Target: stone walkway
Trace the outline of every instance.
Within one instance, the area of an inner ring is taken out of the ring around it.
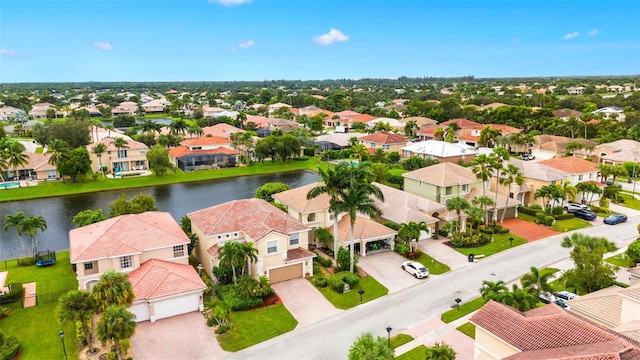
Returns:
[[[25,291],[25,295],[24,303],[23,307],[25,308],[32,307],[37,305],[36,300],[36,282],[32,282],[23,284]]]

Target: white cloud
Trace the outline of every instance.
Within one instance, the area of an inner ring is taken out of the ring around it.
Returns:
[[[594,29],[590,31],[589,31],[588,35],[591,36],[595,36],[599,34],[599,33],[598,29]]]
[[[565,40],[570,40],[575,38],[579,36],[579,33],[577,32],[572,32],[567,34],[562,37]]]
[[[0,48],[0,56],[6,57],[17,58],[23,58],[24,56],[15,50],[6,49],[2,48],[1,50]]]
[[[339,42],[346,41],[350,38],[339,30],[331,28],[329,32],[325,34],[313,37],[313,41],[319,45],[324,46],[332,44],[334,42]]]
[[[251,3],[253,0],[208,0],[210,4],[211,3],[215,3],[228,7],[245,4]]]
[[[238,45],[239,48],[247,48],[251,47],[255,45],[255,42],[252,40],[248,40],[248,41],[240,43]]]
[[[98,41],[96,42],[94,42],[93,45],[94,47],[101,50],[108,51],[113,49],[113,43]]]

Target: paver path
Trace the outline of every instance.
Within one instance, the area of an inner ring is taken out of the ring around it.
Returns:
[[[25,291],[24,307],[25,308],[36,306],[36,282],[32,282],[23,284]]]
[[[510,229],[510,233],[512,233],[525,239],[529,242],[541,239],[558,234],[559,232],[538,224],[517,218],[512,218],[510,219],[505,219],[503,226]]]

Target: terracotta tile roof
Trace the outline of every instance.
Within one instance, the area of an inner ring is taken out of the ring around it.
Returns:
[[[134,301],[141,300],[150,300],[172,295],[196,291],[201,291],[207,288],[195,269],[190,265],[174,263],[157,259],[152,259],[145,262],[137,269],[128,274],[128,278],[132,285],[134,293]]]
[[[219,123],[212,126],[203,127],[202,130],[205,135],[210,135],[214,137],[226,138],[230,138],[231,134],[238,132],[245,133],[245,130],[240,129],[226,123]]]
[[[553,116],[559,118],[567,118],[571,116],[573,116],[577,118],[581,116],[582,113],[578,111],[570,109],[560,109],[552,112]]]
[[[623,288],[616,286],[612,286],[582,296],[579,298],[568,301],[572,309],[576,313],[586,315],[608,325],[608,326],[613,327],[621,324],[622,299],[617,293]]]
[[[180,146],[172,148],[168,151],[169,155],[174,158],[179,158],[186,155],[199,154],[217,154],[234,155],[239,154],[235,151],[224,147],[219,147],[214,149],[194,150],[190,150],[190,148],[186,146]]]
[[[374,133],[363,137],[358,140],[368,142],[373,142],[379,144],[405,144],[409,139],[405,136],[400,134],[396,134],[384,131]]]
[[[354,240],[364,240],[397,235],[397,231],[389,228],[373,220],[361,216],[357,216],[354,225]],[[338,238],[342,243],[350,243],[350,218],[348,214],[344,214],[338,223]],[[328,229],[330,233],[333,233],[333,224]]]
[[[547,166],[572,174],[582,174],[596,172],[598,171],[598,167],[596,163],[582,159],[577,157],[569,156],[570,157],[556,158],[539,161],[538,164]]]
[[[48,162],[52,155],[51,153],[44,154],[38,153],[29,153],[28,156],[27,163],[21,168],[28,169],[32,169],[36,171],[40,171],[57,170],[57,167],[49,164]]]
[[[484,126],[489,126],[491,129],[495,129],[501,131],[502,135],[506,135],[515,133],[519,133],[523,130],[518,128],[507,125],[501,124],[488,124]]]
[[[483,125],[482,124],[466,119],[462,118],[460,119],[454,119],[443,122],[440,125],[445,128],[449,126],[452,123],[456,123],[459,129],[469,128],[478,129],[482,129]]]
[[[368,114],[360,114],[362,115],[357,115],[350,118],[349,117],[348,123],[351,124],[358,122],[366,123],[372,120],[376,119],[377,118],[373,116]]]
[[[148,149],[147,145],[143,143],[139,142],[126,138],[122,136],[126,143],[126,146],[122,147],[122,150],[133,150]],[[110,138],[106,138],[99,141],[105,145],[107,151],[117,151],[118,149],[114,144],[114,139]],[[93,143],[86,146],[86,148],[91,154],[93,151],[93,149],[96,144],[97,143]],[[116,135],[115,133],[112,135]]]
[[[287,250],[287,256],[285,260],[289,262],[306,258],[312,258],[317,256],[315,253],[305,249],[301,248],[296,248],[292,249]]]
[[[334,113],[334,115],[338,115],[340,117],[351,117],[359,115],[363,115],[362,114],[354,111],[348,110],[343,111]]]
[[[408,117],[403,119],[404,122],[413,121],[419,126],[428,125],[437,125],[437,120],[432,119],[425,117],[415,116],[411,116],[413,117]]]
[[[267,117],[254,115],[247,115],[247,119],[245,123],[247,123],[252,122],[256,124],[257,128],[266,127],[268,123],[268,122],[273,119]]]
[[[233,201],[193,212],[187,214],[194,224],[200,228],[206,236],[241,231],[253,241],[258,241],[271,232],[275,231],[284,234],[288,234],[308,230],[310,229],[300,222],[274,206],[263,200],[254,198]]]
[[[472,170],[453,163],[449,163],[445,162],[405,173],[401,176],[439,186],[449,186],[467,184],[471,184],[479,182]]]
[[[166,212],[147,212],[140,214],[128,214],[105,220],[97,223],[74,229],[69,232],[70,252],[71,263],[76,263],[103,258],[114,257],[141,253],[148,250],[190,243],[190,240],[170,214]]]
[[[314,188],[323,184],[319,182],[316,182],[272,195],[272,197],[281,203],[301,213],[307,213],[327,210],[329,207],[329,201],[330,197],[326,194],[322,194],[314,198],[307,200],[307,193]]]
[[[212,137],[207,136],[201,137],[182,141],[180,144],[185,146],[208,145],[230,145],[231,141],[227,138],[211,136]]]
[[[572,315],[554,304],[548,304],[542,308],[523,313],[508,306],[490,300],[470,318],[471,322],[504,341],[522,352],[506,357],[513,360],[556,359],[619,359],[623,353],[631,358],[640,355],[640,350],[624,338]]]

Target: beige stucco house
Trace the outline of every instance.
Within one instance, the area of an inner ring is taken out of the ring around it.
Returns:
[[[407,145],[408,138],[404,135],[398,134],[383,131],[360,137],[359,142],[365,146],[369,151],[371,153],[379,149],[381,149],[387,152],[396,152],[400,153],[402,148]]]
[[[308,250],[310,227],[306,225],[265,201],[260,199],[245,199],[225,203],[187,214],[192,224],[192,232],[198,236],[199,242],[195,252],[198,259],[207,273],[213,277],[212,268],[219,266],[219,250],[229,241],[253,243],[258,252],[258,260],[251,265],[249,270],[251,277],[256,278],[264,275],[273,283],[313,275],[312,259],[317,255]]]
[[[99,143],[103,143],[106,147],[106,151],[99,157],[94,151],[95,143],[87,145],[86,148],[90,155],[93,169],[99,173],[101,164],[106,167],[108,172],[120,173],[121,172],[147,170],[149,165],[146,156],[149,148],[143,143],[132,140],[127,137],[122,137],[125,141],[125,145],[119,148],[115,146],[114,138],[106,138],[99,141]]]

